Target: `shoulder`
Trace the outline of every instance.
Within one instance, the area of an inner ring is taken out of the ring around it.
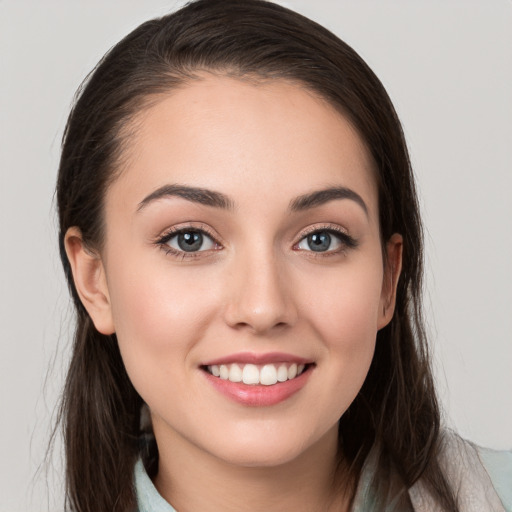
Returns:
[[[451,486],[458,498],[460,508],[465,512],[512,512],[512,452],[502,451],[497,451],[481,448],[450,431],[444,431],[441,437],[441,448],[439,458],[440,465]],[[410,495],[416,511],[421,512],[429,510],[432,503],[428,492],[421,480],[410,489]]]

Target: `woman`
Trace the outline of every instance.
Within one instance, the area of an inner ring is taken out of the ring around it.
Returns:
[[[78,314],[75,342],[62,408],[65,437],[69,505],[74,510],[179,510],[504,510],[499,485],[491,481],[474,447],[442,432],[421,317],[422,235],[413,178],[399,121],[381,83],[353,50],[319,25],[283,8],[264,1],[196,1],[174,14],[139,26],[104,57],[81,91],[67,124],[57,187],[62,259]]]

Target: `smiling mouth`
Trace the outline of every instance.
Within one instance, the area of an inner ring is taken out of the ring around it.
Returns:
[[[232,364],[209,365],[201,367],[209,374],[222,380],[227,380],[234,383],[241,383],[254,386],[258,385],[271,386],[291,380],[295,379],[308,370],[313,364],[280,363],[259,365],[253,364],[232,363]]]

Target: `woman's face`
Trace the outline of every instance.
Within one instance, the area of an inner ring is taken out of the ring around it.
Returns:
[[[338,421],[362,387],[372,359],[377,331],[391,319],[395,279],[400,267],[400,238],[395,236],[386,246],[393,270],[384,270],[379,229],[377,190],[369,155],[353,126],[330,106],[298,86],[276,81],[257,84],[205,74],[202,78],[161,98],[134,121],[120,176],[109,188],[105,200],[106,241],[101,256],[105,278],[102,320],[93,312],[96,325],[104,332],[115,331],[130,380],[150,408],[160,450],[174,446],[246,466],[270,466],[290,461],[322,442],[335,443]]]

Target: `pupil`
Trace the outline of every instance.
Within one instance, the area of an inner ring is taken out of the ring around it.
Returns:
[[[190,252],[196,251],[200,249],[202,245],[203,241],[203,237],[201,233],[197,232],[186,232],[178,235],[178,245],[183,251]]]
[[[331,236],[326,232],[320,232],[318,233],[314,233],[308,236],[307,240],[308,244],[312,251],[319,252],[328,250],[331,242]]]

